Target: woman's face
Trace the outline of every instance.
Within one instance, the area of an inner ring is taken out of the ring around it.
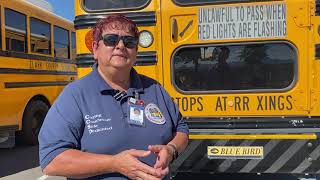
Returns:
[[[99,66],[103,66],[103,68],[113,68],[121,70],[130,70],[136,61],[137,49],[137,47],[131,48],[125,47],[123,40],[120,40],[116,45],[112,46],[107,46],[104,44],[104,40],[103,39],[93,45],[93,50],[94,58],[97,59]],[[114,34],[120,36],[135,36],[124,29],[106,27],[103,31],[102,33],[102,37],[108,34]]]

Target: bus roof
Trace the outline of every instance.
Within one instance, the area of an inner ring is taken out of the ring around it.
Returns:
[[[42,9],[43,10],[47,11],[49,13],[53,14],[53,15],[58,17],[59,18],[63,19],[64,21],[68,21],[69,23],[73,23],[73,21],[71,21],[54,13],[53,7],[52,4],[45,0],[26,0],[26,2],[32,5]]]
[[[54,11],[53,12],[53,8],[52,4],[47,1],[43,0],[27,0],[28,2],[32,4],[48,11],[53,13]]]

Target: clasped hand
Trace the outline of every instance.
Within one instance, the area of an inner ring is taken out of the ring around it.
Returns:
[[[164,152],[168,150],[166,150],[157,146],[163,146],[161,145],[157,145],[153,146],[149,146],[149,151],[140,150],[132,149],[124,151],[118,154],[113,157],[114,169],[113,171],[118,172],[130,178],[130,179],[145,180],[159,180],[169,173],[168,162],[168,152]],[[138,160],[138,158],[142,157],[146,157],[150,155],[152,152],[157,154],[158,155],[157,160],[154,166],[155,167],[151,167],[146,164],[145,164]]]

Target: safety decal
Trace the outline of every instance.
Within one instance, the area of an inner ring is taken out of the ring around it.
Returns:
[[[153,123],[158,124],[160,125],[165,123],[166,122],[165,118],[161,112],[158,106],[152,103],[151,103],[146,106],[144,112],[145,110],[145,115],[147,119]]]

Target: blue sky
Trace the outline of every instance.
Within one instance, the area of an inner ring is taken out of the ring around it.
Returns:
[[[54,12],[60,16],[61,16],[72,21],[74,20],[74,0],[45,0],[52,4],[54,11]]]

